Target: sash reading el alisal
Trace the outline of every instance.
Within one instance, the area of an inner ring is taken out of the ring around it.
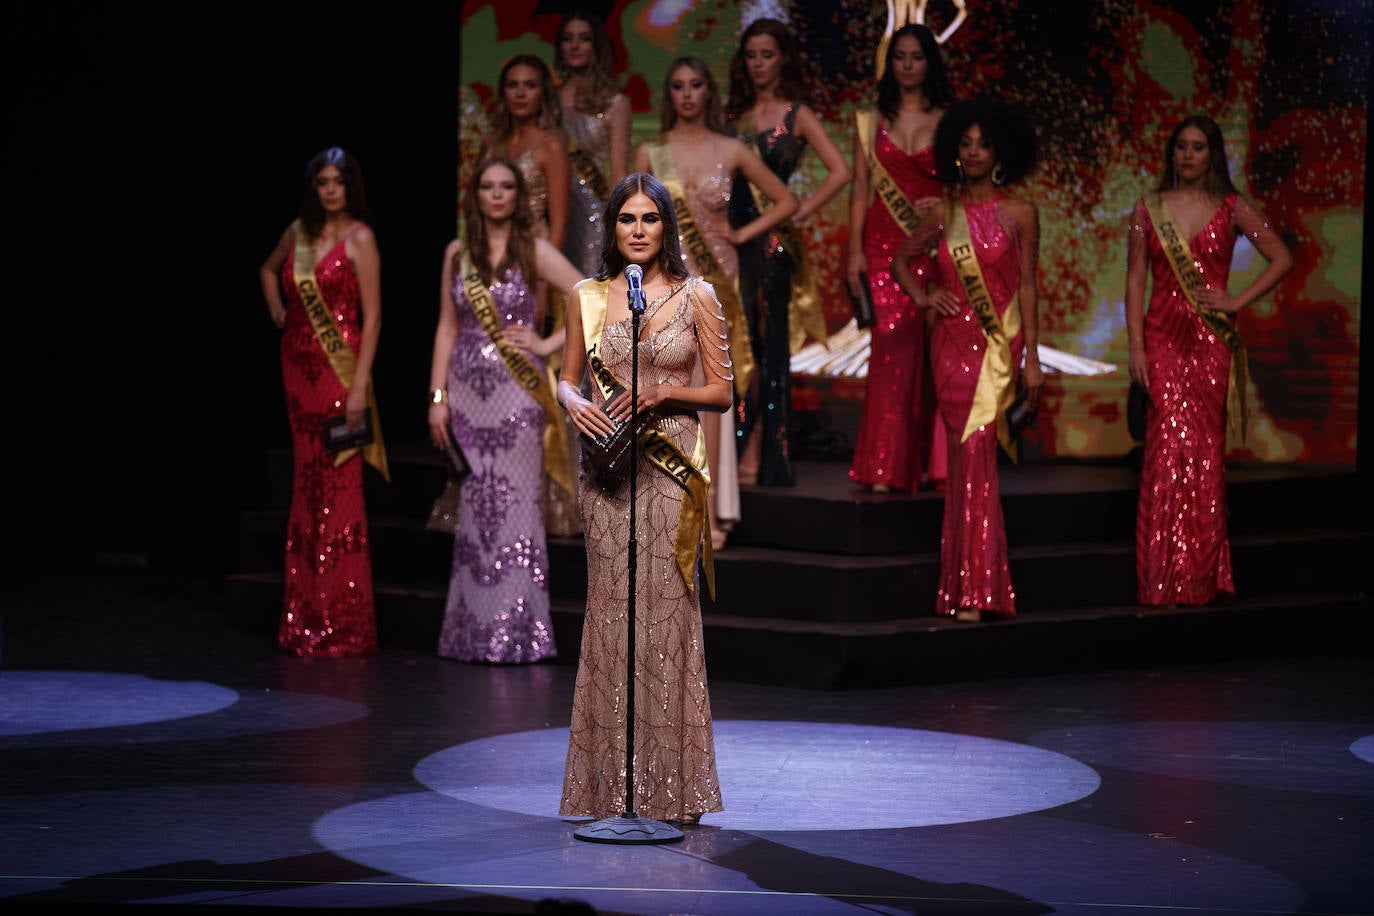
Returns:
[[[702,566],[710,597],[715,598],[715,585],[712,544],[708,532],[708,503],[709,479],[704,437],[699,425],[693,456],[689,461],[671,440],[655,427],[651,426],[640,435],[637,443],[640,451],[655,467],[672,479],[684,490],[674,542],[674,557],[689,591],[694,587],[694,569],[699,548],[702,552]],[[589,280],[580,284],[580,310],[587,349],[589,373],[606,399],[618,389],[619,382],[602,361],[600,343],[608,305],[608,281]]]
[[[877,197],[882,200],[892,217],[907,236],[913,234],[919,222],[919,215],[900,187],[887,171],[874,152],[877,120],[877,112],[870,109],[862,109],[855,112],[856,134],[862,147],[862,151],[869,170],[870,186]]]
[[[1248,380],[1248,355],[1235,326],[1233,317],[1219,310],[1202,308],[1196,301],[1196,292],[1206,287],[1187,242],[1180,233],[1166,204],[1158,193],[1146,194],[1144,199],[1159,242],[1187,300],[1204,324],[1226,344],[1232,356],[1227,395],[1228,422],[1237,432],[1241,443],[1245,442],[1247,425],[1246,389]]]
[[[477,323],[488,335],[515,381],[533,397],[545,414],[544,447],[545,469],[553,481],[570,494],[575,492],[572,476],[565,425],[553,391],[545,374],[517,347],[509,342],[503,334],[501,317],[489,290],[465,250],[462,255],[459,267],[465,292]]]
[[[648,144],[652,172],[665,185],[672,199],[680,235],[701,276],[713,285],[726,317],[727,334],[734,374],[735,389],[738,396],[745,397],[755,366],[747,326],[736,283],[726,277],[708,242],[694,221],[687,205],[672,153],[666,139]]]
[[[810,337],[828,348],[828,337],[824,315],[813,270],[808,260],[798,227],[790,219],[774,227],[772,231],[778,238],[780,245],[790,253],[792,264],[788,322],[789,334],[789,350],[794,356]],[[751,111],[739,117],[737,132],[751,143],[757,142],[758,133]],[[762,213],[772,205],[772,201],[750,181],[749,188]]]
[[[1005,412],[1015,398],[1015,380],[1017,367],[1013,366],[1010,342],[1021,329],[1019,293],[1014,294],[1006,311],[1006,323],[1001,322],[985,282],[972,240],[966,214],[962,204],[952,201],[947,207],[945,225],[947,243],[960,281],[969,302],[982,327],[987,342],[970,412],[961,440],[965,441],[981,427],[995,423],[998,441],[1013,460],[1018,458],[1017,444],[1010,434]]]
[[[345,340],[329,307],[320,291],[315,272],[317,258],[313,240],[298,229],[294,256],[293,273],[298,292],[316,337],[332,368],[346,391],[351,390],[356,369],[356,356]],[[361,448],[364,461],[372,466],[389,482],[389,466],[382,435],[379,412],[372,386],[369,378],[366,394],[366,403],[372,418],[374,433],[372,442]],[[360,450],[354,448],[341,451],[335,458],[335,467],[339,467]]]

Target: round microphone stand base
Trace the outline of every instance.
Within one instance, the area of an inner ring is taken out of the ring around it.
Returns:
[[[585,841],[612,844],[635,844],[640,845],[673,843],[684,839],[683,832],[665,822],[637,816],[632,811],[618,816],[604,818],[577,829],[574,833],[575,838]]]

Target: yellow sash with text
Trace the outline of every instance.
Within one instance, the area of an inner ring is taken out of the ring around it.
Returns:
[[[692,459],[687,459],[673,441],[652,425],[643,432],[637,442],[640,453],[684,490],[674,542],[674,557],[689,591],[694,588],[694,571],[699,550],[702,557],[702,568],[710,596],[716,597],[712,545],[708,535],[709,521],[708,495],[710,483],[704,437],[699,425]],[[605,398],[610,398],[620,385],[602,359],[600,342],[608,306],[608,281],[590,280],[580,284],[580,311],[587,348],[589,374]]]
[[[501,317],[488,288],[473,265],[468,253],[464,251],[459,267],[465,292],[477,323],[488,335],[514,380],[533,397],[545,414],[544,444],[544,464],[550,479],[569,493],[574,492],[566,429],[548,378],[520,349],[509,342],[503,334]]]
[[[692,258],[701,276],[713,285],[726,317],[728,340],[734,372],[735,391],[739,397],[745,396],[755,367],[748,331],[736,281],[727,278],[709,243],[695,223],[685,198],[672,153],[666,140],[648,143],[652,172],[667,188],[672,199],[680,236],[687,252]]]
[[[1206,287],[1187,242],[1178,230],[1166,204],[1157,192],[1145,195],[1145,202],[1158,239],[1186,299],[1206,326],[1227,345],[1232,355],[1227,394],[1228,425],[1238,434],[1240,443],[1245,443],[1247,427],[1246,389],[1248,382],[1248,354],[1236,328],[1233,316],[1218,310],[1202,308],[1196,300],[1196,291]]]
[[[971,236],[966,213],[961,203],[952,202],[947,206],[945,225],[946,239],[962,289],[981,325],[987,344],[975,389],[973,403],[961,439],[962,443],[979,429],[995,422],[997,439],[1013,461],[1018,457],[1017,444],[1010,434],[1005,412],[1014,400],[1017,367],[1013,365],[1010,342],[1021,329],[1019,293],[1013,295],[1005,313],[1005,324],[1000,320],[984,279]]]
[[[794,356],[810,337],[828,348],[828,337],[824,315],[813,269],[809,263],[799,228],[790,219],[775,227],[772,231],[777,237],[780,246],[789,252],[792,261],[791,292],[788,311],[789,349]],[[739,117],[737,132],[751,144],[757,144],[758,133],[751,111]],[[762,214],[772,205],[772,201],[750,181],[748,187]]]
[[[871,109],[862,109],[855,112],[856,131],[869,172],[869,180],[872,191],[884,204],[895,221],[905,234],[909,236],[913,234],[919,222],[919,215],[900,187],[878,159],[874,151],[878,113]]]
[[[294,254],[293,277],[300,297],[317,340],[345,391],[351,391],[356,370],[356,355],[345,339],[320,289],[315,273],[317,257],[314,240],[298,229]],[[383,440],[378,407],[370,378],[367,383],[366,400],[374,431],[373,441],[365,446],[341,451],[335,458],[335,467],[339,467],[360,450],[365,462],[373,467],[389,482],[389,465]]]

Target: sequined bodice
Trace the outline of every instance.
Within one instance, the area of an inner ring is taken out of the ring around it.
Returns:
[[[518,267],[511,267],[489,287],[503,326],[519,325],[530,326],[534,323],[536,304],[535,298]],[[486,333],[479,326],[470,304],[459,271],[454,271],[452,294],[457,312],[460,337],[478,332],[486,339]]]
[[[1208,222],[1195,236],[1188,240],[1188,245],[1199,272],[1209,288],[1225,288],[1228,279],[1236,238],[1232,225],[1237,201],[1236,195],[1232,194],[1226,197]],[[1141,207],[1143,213],[1152,274],[1152,302],[1174,296],[1178,282],[1145,208]]]
[[[1018,288],[1020,264],[1016,239],[1005,227],[1015,224],[1002,207],[1002,198],[999,196],[987,201],[963,204],[970,234],[985,283],[999,312],[1004,308]],[[959,289],[959,275],[954,266],[947,240],[939,246],[938,269],[942,284],[949,289]],[[964,308],[970,308],[965,297]]]
[[[346,235],[328,252],[318,260],[314,273],[324,300],[328,304],[346,340],[351,339],[357,334],[358,310],[360,294],[357,275],[346,255]],[[288,301],[287,333],[300,332],[314,336],[314,330],[304,309],[294,275],[295,250],[293,246],[281,270],[281,277]]]
[[[732,195],[733,175],[718,161],[696,186],[684,189],[684,194],[695,224],[708,241],[715,257],[727,275],[732,279],[738,274],[738,252],[727,239],[729,228],[729,212]],[[697,265],[692,265],[693,274],[697,272]]]
[[[591,114],[581,112],[572,106],[564,106],[562,110],[563,124],[573,144],[586,151],[603,171],[609,174],[611,154],[611,140],[610,119],[607,115],[611,108],[619,102],[620,96],[615,96],[607,103],[605,111]]]
[[[756,133],[754,139],[754,143],[760,155],[772,171],[786,183],[798,165],[806,148],[806,141],[795,132],[796,104],[789,106],[782,121],[771,129]]]
[[[547,177],[533,159],[532,150],[529,150],[513,160],[520,170],[528,191],[530,211],[533,218],[536,236],[547,237],[548,229],[547,219],[548,205],[548,190]]]

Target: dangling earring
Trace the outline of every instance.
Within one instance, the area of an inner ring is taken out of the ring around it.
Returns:
[[[990,175],[992,183],[997,186],[1001,186],[1005,181],[1005,170],[1002,164],[999,162],[994,165]]]
[[[966,177],[963,168],[962,160],[956,157],[955,163],[961,183],[966,183]]]

